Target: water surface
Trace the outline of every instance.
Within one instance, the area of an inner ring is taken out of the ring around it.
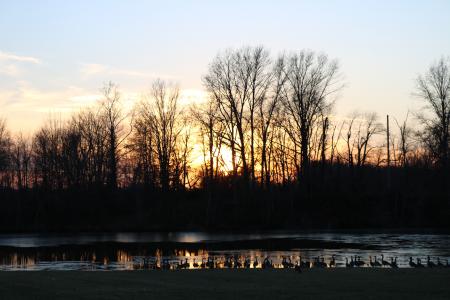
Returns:
[[[345,258],[360,256],[362,260],[368,263],[370,255],[380,260],[382,253],[387,261],[396,256],[399,267],[409,267],[408,257],[421,258],[425,264],[427,255],[437,262],[438,257],[444,265],[450,257],[450,234],[411,234],[385,233],[381,234],[359,233],[305,233],[283,232],[249,233],[235,234],[225,233],[179,232],[175,233],[117,233],[95,234],[64,234],[50,235],[28,234],[0,235],[0,270],[123,270],[144,269],[156,266],[161,267],[164,262],[170,264],[171,268],[177,268],[179,263],[188,262],[189,268],[193,268],[198,264],[214,259],[215,267],[224,267],[225,260],[231,257],[233,261],[243,263],[246,259],[252,264],[256,260],[260,263],[266,258],[270,259],[276,267],[282,267],[281,263],[284,258],[294,263],[300,259],[313,262],[316,257],[323,258],[325,262],[329,262],[333,254],[336,259],[336,267],[345,267]]]

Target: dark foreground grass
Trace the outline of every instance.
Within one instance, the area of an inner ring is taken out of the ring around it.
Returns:
[[[300,274],[290,270],[204,270],[160,271],[100,272],[62,271],[19,272],[0,272],[0,299],[198,299],[351,299],[450,299],[450,269],[384,269],[380,270],[368,269],[311,269]]]

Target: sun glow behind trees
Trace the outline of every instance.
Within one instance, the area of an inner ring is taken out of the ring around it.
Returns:
[[[139,94],[121,93],[120,86],[108,82],[98,95],[71,97],[75,103],[83,103],[85,108],[70,114],[67,119],[53,118],[28,141],[21,136],[13,138],[2,122],[2,147],[7,149],[3,158],[8,166],[2,174],[4,184],[21,187],[30,187],[40,183],[56,189],[74,185],[106,185],[110,187],[137,185],[150,186],[164,190],[205,186],[223,177],[241,178],[252,185],[268,186],[295,182],[308,175],[310,163],[325,165],[334,163],[360,167],[367,165],[384,166],[386,161],[384,126],[375,113],[356,113],[344,119],[332,115],[337,93],[343,88],[339,64],[325,55],[306,50],[273,56],[263,47],[245,47],[221,52],[212,61],[203,79],[205,91],[191,90],[180,91],[178,84],[165,80],[155,80],[149,89]],[[424,159],[426,151],[419,142],[412,147],[412,137],[406,122],[397,122],[400,132],[390,140],[393,165],[404,166],[410,161]],[[430,152],[427,159],[441,160]],[[441,142],[439,150],[445,149]]]

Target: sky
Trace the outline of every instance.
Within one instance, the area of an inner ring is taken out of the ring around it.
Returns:
[[[219,51],[230,48],[263,45],[275,56],[282,52],[288,53],[308,49],[323,53],[339,60],[345,88],[340,92],[333,114],[344,117],[355,111],[366,112],[376,111],[381,117],[388,114],[402,121],[408,111],[419,111],[422,107],[421,101],[413,96],[415,79],[442,56],[450,56],[450,1],[331,1],[265,1],[261,0],[233,1],[94,1],[44,1],[0,0],[0,118],[6,118],[9,128],[14,132],[31,133],[51,117],[65,117],[97,101],[103,84],[110,80],[119,84],[125,102],[131,105],[148,89],[155,78],[166,79],[179,84],[184,101],[193,101],[204,96],[202,81],[209,64]]]

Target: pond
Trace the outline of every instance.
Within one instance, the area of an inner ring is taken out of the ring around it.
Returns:
[[[295,265],[300,260],[311,265],[316,261],[324,262],[329,265],[334,255],[335,267],[346,267],[346,258],[350,261],[355,256],[366,264],[362,267],[368,267],[370,257],[381,263],[381,254],[386,262],[397,261],[398,267],[409,267],[409,257],[418,258],[426,265],[428,255],[434,263],[440,262],[445,265],[450,258],[450,234],[411,234],[389,233],[376,234],[366,233],[297,233],[293,232],[233,233],[178,232],[174,233],[116,233],[94,234],[59,234],[51,235],[29,234],[0,234],[0,270],[136,270],[158,268],[186,268],[191,269],[205,267],[223,268],[228,267],[238,267],[261,268],[265,258],[276,268],[284,267],[288,261]]]

